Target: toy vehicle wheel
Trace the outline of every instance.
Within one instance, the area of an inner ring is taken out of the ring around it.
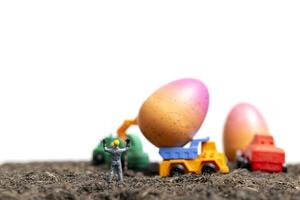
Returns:
[[[287,173],[288,171],[288,169],[286,165],[284,164],[282,168],[282,172]]]
[[[250,165],[249,161],[245,158],[241,156],[237,156],[236,160],[237,168],[244,168],[250,170]]]
[[[202,174],[211,174],[217,172],[217,168],[215,164],[211,163],[208,163],[204,164],[201,171],[202,171]]]
[[[99,153],[96,153],[93,155],[92,162],[94,165],[99,165],[103,163],[104,163],[104,158],[103,154]]]
[[[179,164],[178,165],[174,165],[171,169],[170,174],[172,177],[176,176],[180,176],[184,174],[185,173],[185,169],[183,165]]]

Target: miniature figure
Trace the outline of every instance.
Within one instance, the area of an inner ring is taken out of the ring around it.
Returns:
[[[103,140],[103,146],[105,151],[111,154],[111,159],[110,170],[108,178],[108,182],[111,182],[114,174],[117,174],[118,180],[119,182],[123,182],[123,176],[121,160],[122,153],[126,152],[130,147],[130,140],[128,139],[126,139],[126,147],[124,148],[119,148],[120,141],[117,139],[115,139],[111,148],[107,148],[106,146],[106,142],[107,141]]]

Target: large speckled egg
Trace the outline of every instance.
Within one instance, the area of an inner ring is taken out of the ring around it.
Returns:
[[[250,104],[246,103],[240,103],[233,107],[229,114],[225,123],[223,135],[223,144],[225,153],[228,159],[231,161],[235,160],[237,150],[241,150],[247,147],[252,140],[255,134],[269,134],[268,128],[264,118],[257,108]]]
[[[138,116],[138,123],[141,131],[147,139],[157,147],[179,147],[184,145],[189,142],[200,128],[205,118],[208,109],[209,101],[209,96],[207,88],[200,80],[194,79],[181,79],[169,83],[157,90],[149,97],[146,100],[141,107]]]

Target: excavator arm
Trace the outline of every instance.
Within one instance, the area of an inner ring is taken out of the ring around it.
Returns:
[[[137,120],[136,118],[132,120],[124,120],[123,124],[118,128],[117,133],[120,138],[125,142],[126,138],[126,132],[129,127],[133,125],[137,125]]]

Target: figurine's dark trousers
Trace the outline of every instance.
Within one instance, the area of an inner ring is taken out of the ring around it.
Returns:
[[[111,163],[110,170],[109,174],[108,181],[111,182],[114,174],[117,175],[118,181],[123,182],[123,175],[121,162],[117,161],[112,161]]]

